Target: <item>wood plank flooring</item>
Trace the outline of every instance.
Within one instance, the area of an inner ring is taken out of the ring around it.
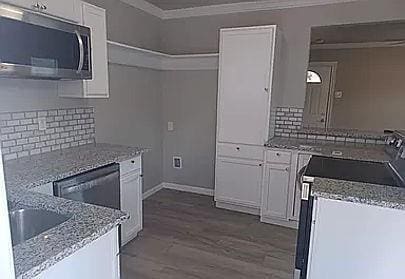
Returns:
[[[248,278],[291,279],[293,271],[296,236],[296,230],[260,223],[259,217],[215,208],[212,197],[164,189],[155,194],[144,201],[144,229],[139,236],[124,247],[121,253],[121,279],[179,279],[188,278],[192,279],[231,278]]]

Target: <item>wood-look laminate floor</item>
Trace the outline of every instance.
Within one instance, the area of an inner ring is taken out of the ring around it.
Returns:
[[[296,230],[260,223],[258,217],[215,208],[212,197],[205,196],[164,189],[155,194],[144,201],[144,228],[137,238],[129,243],[122,249],[121,258],[121,279],[165,279],[202,278],[206,279],[217,278],[243,278],[254,279],[258,278],[291,279],[293,270],[296,236]]]

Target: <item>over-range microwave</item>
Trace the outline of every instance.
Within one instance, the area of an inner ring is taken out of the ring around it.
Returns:
[[[0,4],[0,78],[52,79],[79,80],[92,78],[91,47],[90,28],[62,21],[28,10],[4,4]]]

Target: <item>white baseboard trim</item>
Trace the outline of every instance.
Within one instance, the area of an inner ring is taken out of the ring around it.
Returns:
[[[163,188],[168,189],[176,190],[186,192],[204,195],[210,196],[214,196],[214,190],[212,189],[210,189],[199,187],[187,185],[178,184],[174,183],[161,183],[163,184]]]
[[[143,193],[143,197],[142,195],[143,200],[146,199],[162,189],[163,189],[163,183],[161,183],[157,185],[147,191]]]
[[[146,199],[156,193],[162,189],[170,189],[175,190],[192,193],[210,196],[214,196],[214,190],[205,188],[187,185],[178,184],[174,183],[169,183],[163,182],[143,193],[143,200]]]

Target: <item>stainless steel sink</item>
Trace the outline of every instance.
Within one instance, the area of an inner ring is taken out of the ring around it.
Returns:
[[[47,210],[41,209],[20,209],[9,212],[13,247],[14,246],[17,245],[46,231],[68,220],[71,217]]]

